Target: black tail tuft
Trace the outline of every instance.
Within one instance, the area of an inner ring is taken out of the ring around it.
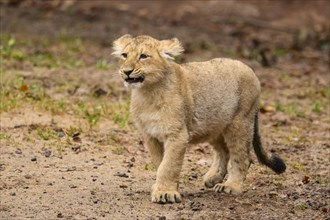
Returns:
[[[272,154],[271,158],[269,159],[271,159],[270,168],[275,172],[278,174],[284,173],[286,169],[286,166],[284,162],[279,156]]]
[[[266,152],[265,151],[262,146],[259,134],[258,125],[258,113],[256,113],[255,118],[254,129],[253,142],[253,146],[257,157],[260,163],[261,163],[267,166],[272,169],[272,170],[278,174],[285,172],[286,168],[286,166],[283,160],[278,156],[274,154],[271,155],[271,156]]]

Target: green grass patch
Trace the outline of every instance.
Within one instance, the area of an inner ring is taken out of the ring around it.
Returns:
[[[280,49],[274,49],[272,52],[273,56],[278,57],[276,58],[280,58],[285,56],[289,53],[288,52],[286,49],[282,49],[278,48]]]
[[[100,59],[99,61],[98,59],[95,65],[97,69],[104,70],[108,70],[110,66],[110,64],[107,60],[103,59]]]
[[[92,128],[99,122],[99,121],[101,117],[101,116],[98,110],[96,112],[95,109],[91,110],[93,111],[87,111],[86,113],[87,121],[91,129]]]
[[[111,113],[113,121],[121,128],[127,128],[129,124],[130,118],[129,110],[130,102],[129,100],[125,100],[127,101],[119,102],[111,107]]]
[[[65,131],[68,136],[71,137],[75,135],[76,134],[84,132],[82,131],[84,130],[80,127],[77,127],[71,126],[67,129],[65,130],[67,131]]]
[[[102,117],[108,117],[109,113],[109,105],[101,100],[96,100],[98,101],[92,100],[96,102],[87,102],[81,101],[74,105],[74,113],[75,115],[84,117],[87,121],[91,129],[95,127],[98,123]]]
[[[28,82],[25,80],[23,76],[16,75],[16,73],[12,72],[7,72],[6,74],[2,72],[0,76],[1,77],[0,92],[0,112],[7,112],[15,108],[30,102],[39,102],[48,98],[46,95],[45,90],[41,82],[37,80],[32,80]]]
[[[154,171],[155,169],[155,167],[153,163],[145,163],[144,168],[144,170],[149,171]]]
[[[11,135],[4,133],[1,132],[0,135],[0,140],[10,140],[11,139]]]
[[[302,111],[298,108],[297,103],[293,102],[290,103],[286,105],[281,104],[280,102],[276,102],[275,105],[276,112],[277,111],[281,111],[289,115],[289,116],[298,117],[303,117],[305,116],[305,112]]]
[[[1,80],[0,89],[0,112],[5,112],[9,111],[14,108],[18,105],[20,100],[24,98],[26,96],[25,92],[21,91],[21,88],[26,89],[22,87],[24,85],[24,81],[23,77],[7,77],[9,74],[6,75],[6,78],[3,72],[1,72],[0,75]]]
[[[81,58],[81,54],[85,52],[85,46],[82,40],[78,38],[71,37],[64,34],[60,34],[57,38],[51,39],[47,38],[37,39],[28,39],[30,40],[16,38],[12,36],[8,35],[1,35],[0,39],[1,39],[0,53],[1,55],[1,66],[3,63],[5,67],[10,67],[15,66],[17,62],[24,62],[24,65],[35,67],[44,67],[48,68],[52,70],[60,68],[69,69],[75,69],[80,68],[86,66],[85,61]]]
[[[321,113],[323,110],[323,106],[318,102],[314,102],[312,105],[312,110],[311,108],[312,112],[318,113]]]
[[[323,88],[320,90],[319,91],[322,96],[328,99],[330,98],[330,86],[326,86],[328,87]]]
[[[51,112],[54,115],[59,115],[64,113],[70,110],[71,104],[66,100],[60,99],[62,100],[55,100],[48,98],[39,103],[39,107],[43,110]]]
[[[124,154],[127,150],[125,147],[121,146],[118,146],[118,145],[113,148],[115,149],[112,149],[112,152],[115,154],[120,155]]]
[[[305,166],[301,163],[294,163],[289,165],[295,170],[300,171],[304,171],[305,170]]]
[[[6,38],[2,36],[1,37],[0,53],[1,57],[1,65],[7,60],[14,60],[21,61],[25,58],[25,54],[19,49],[17,47],[16,39],[12,38],[13,37]]]
[[[54,139],[58,139],[58,137],[55,131],[51,129],[47,128],[38,127],[36,131],[37,131],[37,134],[41,139],[46,140]]]
[[[306,211],[304,210],[308,209],[308,205],[305,203],[300,203],[299,206],[298,204],[296,208],[302,211]]]
[[[182,176],[182,180],[184,184],[190,183],[189,182],[189,175],[187,174],[183,174]]]

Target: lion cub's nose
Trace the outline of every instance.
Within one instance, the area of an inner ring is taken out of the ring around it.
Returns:
[[[124,72],[124,75],[125,73],[128,77],[133,71],[133,69],[126,69],[122,71]]]

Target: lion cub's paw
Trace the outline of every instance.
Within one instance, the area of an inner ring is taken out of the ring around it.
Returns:
[[[224,178],[224,175],[221,175],[217,173],[218,174],[210,175],[206,174],[204,177],[204,183],[205,187],[210,188],[214,187],[217,184],[222,182]]]
[[[180,203],[181,201],[181,196],[179,192],[175,191],[157,191],[157,190],[152,193],[152,202],[157,203],[163,203],[161,204],[170,203]]]
[[[219,183],[214,186],[215,193],[216,192],[224,192],[230,194],[239,194],[243,192],[243,189],[242,184],[232,183],[225,183],[223,184]]]

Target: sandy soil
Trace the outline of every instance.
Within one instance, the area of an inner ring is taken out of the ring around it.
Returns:
[[[0,219],[239,219],[329,219],[330,199],[330,131],[329,14],[329,1],[250,1],[195,1],[171,3],[164,1],[153,3],[149,1],[84,1],[71,6],[64,11],[59,9],[33,5],[1,5],[1,63],[0,200]],[[160,38],[178,37],[183,43],[187,51],[177,62],[201,61],[216,57],[230,57],[242,60],[252,66],[260,79],[263,91],[262,95],[260,127],[265,148],[280,155],[287,163],[287,172],[280,176],[259,164],[254,156],[245,185],[246,191],[241,195],[218,194],[203,186],[202,179],[211,162],[211,147],[206,144],[191,146],[186,155],[179,188],[183,196],[183,202],[179,204],[153,204],[150,200],[150,188],[155,179],[155,171],[139,134],[128,115],[129,94],[116,74],[117,65],[111,56],[111,41],[125,33],[136,34],[147,34]]]

